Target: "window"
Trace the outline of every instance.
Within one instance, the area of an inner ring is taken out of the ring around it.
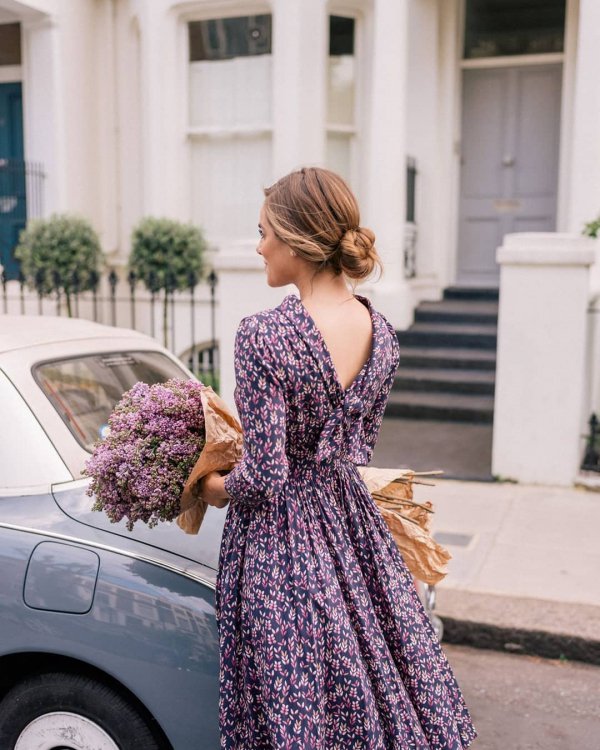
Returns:
[[[165,355],[155,352],[119,352],[86,356],[49,362],[37,366],[34,371],[35,378],[63,420],[83,447],[90,451],[95,441],[105,436],[108,426],[108,417],[123,394],[139,381],[151,384],[163,382],[170,378],[187,378],[187,374]]]
[[[262,15],[194,21],[188,24],[189,40],[189,114],[188,134],[191,144],[192,192],[193,220],[204,228],[211,242],[218,244],[227,241],[254,238],[258,214],[262,200],[262,186],[268,183],[271,175],[272,112],[271,107],[272,57],[272,30],[271,15]]]
[[[271,15],[259,15],[244,17],[192,22],[189,25],[190,61],[215,60],[233,59],[237,57],[254,56],[265,54],[271,54]]]
[[[467,0],[464,57],[470,58],[562,52],[564,44],[565,9],[566,0]]]
[[[353,148],[356,131],[355,123],[356,71],[355,44],[355,18],[330,16],[329,21],[329,53],[327,77],[327,166],[342,175],[349,182],[352,176]]]
[[[21,65],[21,36],[19,23],[12,23],[8,24],[0,24],[0,65]]]

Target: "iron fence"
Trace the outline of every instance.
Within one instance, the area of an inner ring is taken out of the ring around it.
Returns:
[[[405,278],[414,278],[417,272],[416,267],[417,232],[416,213],[416,200],[417,168],[416,159],[408,156],[406,166],[406,195],[405,218],[406,223],[405,227],[404,250],[404,272]]]
[[[586,437],[586,447],[580,470],[589,471],[600,472],[600,435],[599,422],[595,413],[592,413],[588,423],[589,425],[589,433]]]
[[[585,440],[584,454],[580,466],[581,471],[591,471],[600,473],[600,424],[598,417],[600,406],[600,294],[596,291],[590,299],[587,312],[588,318],[588,349],[587,365],[589,369],[586,379],[589,384],[589,392],[587,397],[586,412],[590,414],[587,424],[589,432],[582,436]]]
[[[82,289],[81,280],[76,272],[66,279],[55,273],[51,276],[54,290],[50,296],[42,293],[42,279],[38,278],[28,285],[20,272],[17,279],[10,279],[6,271],[0,273],[3,314],[71,316],[83,318],[117,327],[131,328],[154,337],[175,354],[206,384],[218,391],[219,349],[215,334],[217,275],[212,270],[205,280],[199,280],[191,273],[187,290],[176,290],[167,278],[166,289],[151,291],[155,287],[149,279],[150,290],[133,274],[111,268],[106,273],[93,275],[86,289]]]

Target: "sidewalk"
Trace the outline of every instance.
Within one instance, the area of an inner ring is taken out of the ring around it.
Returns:
[[[437,612],[445,623],[445,641],[530,653],[557,658],[564,657],[600,664],[600,493],[579,488],[563,488],[488,481],[462,481],[434,478],[435,486],[415,486],[415,500],[432,500],[435,510],[432,525],[435,538],[453,554],[447,577],[437,587]],[[388,420],[386,439],[376,449],[372,465],[393,467],[393,421]],[[410,466],[416,470],[439,469],[445,466],[419,463]]]

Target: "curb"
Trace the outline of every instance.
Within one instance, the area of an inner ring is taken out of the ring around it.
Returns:
[[[530,630],[521,628],[503,627],[487,623],[455,619],[436,612],[442,620],[444,627],[443,643],[468,646],[476,648],[538,656],[551,659],[565,659],[579,661],[600,666],[600,640],[589,639],[567,634],[552,633],[544,630]]]
[[[441,587],[436,592],[435,614],[441,618],[444,626],[444,641],[453,644],[513,653],[519,653],[553,659],[568,659],[600,666],[600,606],[580,603],[502,595]]]

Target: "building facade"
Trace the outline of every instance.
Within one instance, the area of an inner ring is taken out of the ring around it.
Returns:
[[[346,177],[359,197],[363,224],[373,227],[385,268],[384,277],[362,287],[398,330],[408,327],[419,301],[439,299],[447,286],[499,286],[497,250],[508,232],[577,233],[600,212],[600,3],[596,0],[169,0],[0,0],[0,159],[36,164],[44,174],[24,190],[30,214],[64,211],[82,213],[92,221],[113,264],[125,263],[132,226],[144,215],[167,216],[199,224],[206,231],[220,278],[218,335],[224,363],[231,360],[235,323],[244,315],[279,302],[283,291],[268,289],[255,248],[262,188],[292,169],[308,164],[329,166]],[[11,254],[20,220],[11,187],[3,187],[0,167],[1,263],[14,275],[19,270]],[[234,373],[224,374],[222,393],[231,399]]]

